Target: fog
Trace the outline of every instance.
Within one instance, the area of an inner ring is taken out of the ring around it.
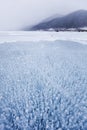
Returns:
[[[76,10],[83,9],[87,9],[87,0],[0,0],[0,31],[3,30],[19,30],[27,26],[30,26],[35,24],[52,15],[57,14],[66,14]]]

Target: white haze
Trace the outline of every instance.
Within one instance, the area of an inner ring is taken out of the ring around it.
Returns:
[[[21,30],[19,29],[23,28],[27,26],[30,26],[37,23],[42,20],[50,16],[58,13],[59,14],[66,14],[76,10],[83,9],[87,9],[87,0],[0,0],[0,31],[3,30]]]

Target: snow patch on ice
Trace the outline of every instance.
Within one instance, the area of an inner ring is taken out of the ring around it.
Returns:
[[[12,31],[7,32],[8,31],[4,32],[0,32],[0,43],[9,42],[21,42],[26,41],[24,42],[29,41],[35,41],[33,42],[40,41],[52,41],[61,40],[65,40],[74,41],[79,43],[79,42],[83,44],[87,44],[87,32],[49,32],[37,31],[33,32],[23,31],[16,31],[10,32]]]

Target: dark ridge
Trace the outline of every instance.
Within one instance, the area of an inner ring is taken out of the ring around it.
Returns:
[[[67,15],[61,17],[57,17],[50,20],[44,21],[30,28],[27,27],[25,30],[29,31],[30,30],[34,31],[37,30],[47,30],[51,29],[56,30],[67,30],[71,28],[75,29],[79,29],[77,30],[80,31],[80,28],[87,27],[87,10],[78,10],[80,11],[76,11]]]

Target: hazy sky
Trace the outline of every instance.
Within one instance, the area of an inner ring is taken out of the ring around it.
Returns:
[[[75,10],[82,9],[87,9],[87,0],[0,0],[0,30],[15,30],[23,27],[28,25],[32,25],[36,23],[37,23],[45,18],[55,14],[65,14],[71,12]]]

